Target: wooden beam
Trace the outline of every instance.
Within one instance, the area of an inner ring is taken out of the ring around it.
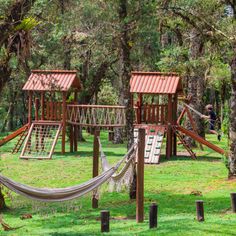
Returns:
[[[62,126],[63,124],[62,131],[62,154],[65,154],[65,147],[66,131],[66,115],[67,111],[66,102],[67,93],[65,92],[63,92],[63,96],[62,111]]]
[[[166,158],[169,159],[171,157],[172,153],[172,124],[173,119],[172,114],[172,107],[173,109],[172,102],[172,95],[170,94],[168,94],[168,106],[167,123],[167,135],[166,152]]]
[[[78,127],[77,125],[73,125],[74,131],[73,135],[74,147],[74,152],[77,152],[78,150]],[[74,93],[74,103],[77,104],[78,104],[78,90],[75,90]]]
[[[30,125],[32,122],[32,91],[29,91],[28,106],[28,124]]]
[[[191,113],[187,106],[185,106],[185,107],[187,114],[188,117],[191,125],[195,133],[198,134],[197,129],[197,127],[195,123],[194,118],[193,118]],[[203,144],[199,143],[200,149],[203,150],[204,150],[202,145]]]
[[[99,145],[98,138],[100,134],[100,130],[97,128],[96,128],[94,133],[93,150],[93,178],[97,176],[98,176],[99,170]],[[92,208],[98,208],[98,200],[95,195],[94,197],[93,195],[92,200]]]
[[[43,92],[41,92],[41,120],[44,120],[45,118],[45,105],[44,107],[45,93]]]
[[[35,119],[36,121],[39,120],[39,102],[40,104],[39,98],[35,98]]]
[[[78,150],[78,126],[76,125],[74,125],[74,152],[77,152]]]
[[[136,192],[136,222],[138,223],[143,222],[144,218],[144,161],[145,141],[145,129],[139,129],[139,133],[138,138],[139,136],[138,147],[138,152],[137,169],[137,173]]]
[[[138,114],[139,117],[137,117],[137,123],[140,124],[142,123],[142,109],[143,101],[142,94],[138,94],[138,105],[139,103],[138,111],[139,109]]]
[[[173,98],[174,99],[173,104],[173,120],[172,125],[176,125],[177,123],[177,108],[178,98],[176,93]],[[173,132],[173,155],[176,156],[177,154],[177,137],[175,132]]]
[[[181,126],[176,126],[176,129],[183,133],[192,138],[198,142],[202,144],[207,146],[213,150],[223,155],[227,153],[228,152],[223,149],[211,143],[200,136],[194,132],[186,129]]]
[[[177,124],[180,125],[181,120],[186,112],[186,109],[185,106],[177,120]]]
[[[72,153],[74,150],[74,132],[73,125],[70,125],[70,152]]]
[[[1,146],[6,143],[13,139],[19,135],[26,130],[29,126],[29,124],[27,124],[25,125],[14,132],[12,133],[0,140],[0,146]]]

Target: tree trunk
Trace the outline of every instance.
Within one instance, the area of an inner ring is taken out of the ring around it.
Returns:
[[[231,74],[232,90],[230,102],[230,107],[231,111],[230,116],[230,139],[231,143],[230,145],[229,164],[229,172],[228,174],[229,178],[236,178],[236,44],[235,42],[234,49],[234,57],[231,64]]]
[[[133,143],[134,139],[133,134],[133,116],[132,97],[130,91],[130,83],[129,85],[131,68],[130,55],[129,39],[128,32],[129,32],[128,28],[127,17],[128,19],[127,7],[128,3],[127,0],[120,0],[119,3],[119,11],[120,31],[121,29],[120,36],[119,48],[120,56],[119,54],[120,62],[120,76],[122,84],[122,92],[123,102],[126,107],[126,131],[128,142],[128,148],[130,148]],[[130,187],[130,198],[133,199],[136,197],[136,170],[134,170],[134,175],[133,182]]]
[[[202,113],[203,113],[203,102],[202,100],[205,88],[204,85],[204,76],[201,70],[197,67],[192,67],[192,72],[189,76],[188,81],[188,95],[191,95],[192,99],[190,105],[191,106],[196,110]],[[199,58],[203,53],[203,42],[201,38],[195,30],[192,30],[192,37],[191,35],[192,40],[190,50],[190,59],[193,60],[199,59]],[[205,136],[204,127],[204,123],[202,119],[197,114],[192,112],[192,115],[196,123],[197,130],[199,135],[203,137]],[[194,146],[196,145],[194,141],[191,138],[187,137],[186,140],[187,141],[189,145]],[[191,126],[190,122],[187,122],[187,129],[192,129]]]
[[[0,49],[8,46],[11,36],[15,34],[15,27],[19,24],[20,24],[22,19],[27,15],[35,1],[36,0],[17,0],[19,1],[14,1],[12,5],[9,8],[9,9],[8,13],[4,16],[3,15],[3,20],[0,25]],[[12,71],[9,65],[10,60],[14,54],[14,53],[10,52],[6,50],[6,56],[1,58],[0,63],[0,93],[1,93],[4,87],[10,79],[11,71]]]
[[[4,196],[2,192],[1,185],[0,188],[0,211],[6,209],[6,206]]]
[[[130,91],[130,83],[129,85],[130,78],[131,66],[130,57],[130,53],[129,38],[128,34],[129,30],[129,26],[127,22],[127,15],[128,17],[127,10],[127,0],[120,0],[119,3],[119,10],[120,30],[121,28],[120,37],[120,46],[119,44],[120,50],[120,75],[122,83],[123,90],[124,104],[126,107],[126,130],[128,142],[128,148],[130,148],[133,143],[133,116],[132,97]]]

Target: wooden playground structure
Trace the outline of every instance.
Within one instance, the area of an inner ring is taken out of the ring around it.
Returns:
[[[93,209],[98,207],[98,200],[95,193],[96,188],[110,179],[112,175],[114,167],[109,170],[111,172],[104,171],[99,176],[99,129],[104,128],[126,127],[125,106],[114,106],[79,104],[78,101],[78,93],[82,87],[75,71],[65,71],[59,70],[47,71],[35,70],[31,74],[23,88],[29,94],[28,105],[28,123],[16,131],[0,141],[0,146],[18,136],[20,136],[13,150],[14,154],[22,148],[20,158],[27,159],[51,159],[56,143],[61,135],[61,150],[64,155],[65,147],[67,126],[69,128],[70,148],[71,152],[78,150],[78,127],[94,127],[93,162],[92,174],[93,178],[86,183],[87,187],[83,194],[93,191],[92,204]],[[184,135],[189,136],[201,144],[205,145],[219,153],[225,154],[224,150],[209,142],[198,135],[191,112],[186,104],[179,117],[177,115],[177,106],[179,101],[179,97],[184,95],[180,76],[174,73],[148,72],[132,72],[130,83],[130,91],[133,97],[134,119],[134,138],[137,142],[137,154],[134,150],[134,165],[136,165],[136,222],[143,222],[144,218],[144,163],[155,164],[159,163],[161,152],[161,147],[165,137],[166,143],[165,155],[167,159],[177,155],[177,137],[190,154],[192,158],[196,158],[195,154],[187,144],[184,139]],[[186,114],[192,126],[192,130],[188,130],[181,126],[181,120]],[[52,192],[57,197],[57,190],[51,189],[49,193],[42,189],[36,189],[50,200]],[[35,192],[34,188],[26,186],[28,190],[34,197]],[[77,186],[78,190],[77,197],[81,195],[81,186]],[[16,187],[19,188],[26,187],[19,183]],[[3,177],[2,184],[6,184],[7,180]],[[104,178],[104,180],[97,183],[98,178]],[[61,188],[62,196],[65,194]],[[72,198],[75,190],[72,186],[73,191]],[[68,102],[68,98],[73,98]],[[36,197],[40,199],[41,195]],[[24,188],[22,192],[24,196]],[[90,185],[94,182],[93,186]]]
[[[90,105],[86,104],[79,104],[78,98],[78,94],[82,87],[76,71],[60,70],[33,70],[30,76],[22,89],[28,92],[28,123],[16,131],[0,141],[0,146],[18,136],[20,136],[12,152],[16,153],[23,147],[21,151],[20,158],[51,159],[54,149],[59,137],[61,136],[61,153],[65,154],[66,131],[69,126],[70,152],[78,151],[78,127],[82,127],[107,128],[111,129],[126,126],[125,106]],[[159,163],[161,152],[161,147],[164,139],[166,136],[166,149],[165,153],[166,159],[177,155],[177,137],[189,153],[192,158],[196,157],[194,153],[185,141],[184,136],[189,136],[201,144],[205,145],[219,153],[225,154],[224,150],[209,142],[198,135],[192,115],[186,104],[179,117],[177,115],[177,108],[180,96],[184,97],[181,78],[177,73],[147,72],[132,72],[130,83],[130,91],[133,97],[134,111],[134,140],[138,139],[138,129],[142,128],[146,129],[145,163],[155,164]],[[192,130],[188,130],[181,126],[181,120],[186,114],[192,126]]]

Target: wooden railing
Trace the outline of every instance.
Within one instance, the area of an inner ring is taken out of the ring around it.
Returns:
[[[60,121],[62,118],[62,102],[48,102],[46,103],[45,114],[45,119],[47,120]]]
[[[123,106],[116,106],[96,105],[67,105],[67,122],[71,124],[74,124],[82,126],[91,126],[96,127],[94,126],[105,127],[122,127],[126,125],[125,107]]]
[[[126,125],[125,106],[118,106],[96,105],[80,105],[69,103],[67,103],[67,122],[73,124],[84,126],[89,126],[112,127],[122,127]],[[141,107],[141,109],[138,107],[134,107],[135,114],[134,123],[139,124],[143,123],[148,124],[167,124],[167,105],[158,105],[146,104]],[[60,121],[62,118],[62,102],[47,102],[45,108],[45,119],[53,121]]]
[[[144,123],[149,124],[166,124],[167,120],[167,105],[160,105],[146,104],[141,107],[141,110],[140,107],[135,107],[135,123],[138,124]]]

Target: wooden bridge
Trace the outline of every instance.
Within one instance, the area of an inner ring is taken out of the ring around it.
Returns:
[[[126,124],[126,114],[126,110],[125,106],[97,105],[81,105],[73,103],[67,103],[67,123],[71,124],[78,125],[85,127],[91,126],[96,127],[96,126],[103,127],[124,127]],[[167,124],[167,105],[151,105],[145,104],[139,108],[134,105],[134,123],[137,124]],[[45,111],[45,120],[58,121],[62,120],[62,102],[47,102],[44,109]],[[35,116],[38,117],[38,115]]]
[[[121,106],[91,105],[67,105],[67,123],[77,125],[79,125],[83,127],[89,126],[96,127],[96,126],[103,127],[123,127],[126,125],[125,106]]]

